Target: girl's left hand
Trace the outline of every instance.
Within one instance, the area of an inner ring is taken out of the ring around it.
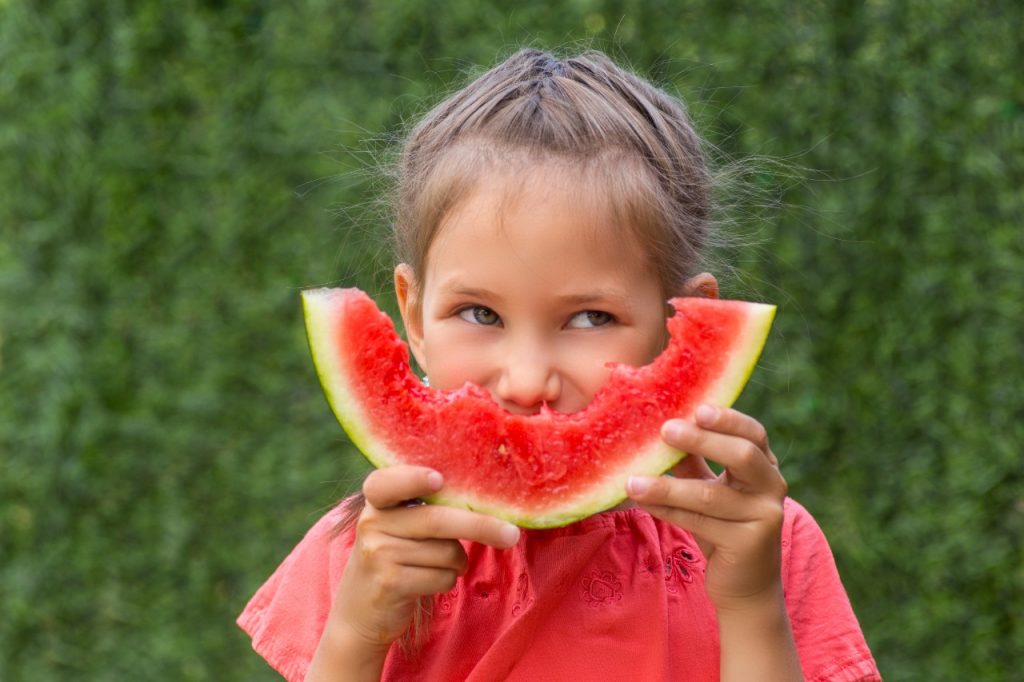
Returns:
[[[687,530],[694,535],[707,561],[705,580],[707,593],[717,610],[738,610],[776,598],[781,594],[781,534],[787,485],[778,468],[778,460],[769,448],[766,430],[758,421],[736,410],[701,405],[692,421],[673,419],[663,424],[662,437],[667,444],[689,454],[673,470],[674,477],[635,477],[630,479],[626,489],[633,500],[653,515]],[[703,459],[720,463],[725,471],[716,477]]]

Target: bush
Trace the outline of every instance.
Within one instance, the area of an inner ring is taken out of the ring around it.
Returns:
[[[558,9],[539,2],[506,10],[496,4],[198,2],[38,3],[9,0],[0,9],[0,283],[0,679],[276,679],[232,623],[245,602],[317,516],[354,485],[363,468],[328,412],[305,349],[297,290],[308,285],[351,283],[386,295],[389,276],[373,170],[391,136],[474,65],[487,65],[521,44],[600,47],[682,95],[723,158],[769,158],[739,166],[751,191],[723,218],[739,239],[721,258],[738,266],[728,291],[780,303],[776,332],[741,407],[765,419],[795,496],[813,510],[828,534],[868,640],[887,679],[998,680],[1021,663],[1024,580],[1021,443],[1024,270],[1024,125],[1019,3],[712,3],[673,4],[580,0]]]

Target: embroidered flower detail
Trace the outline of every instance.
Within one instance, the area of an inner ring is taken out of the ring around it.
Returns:
[[[688,549],[684,548],[671,553],[665,560],[665,572],[666,590],[671,593],[678,592],[678,587],[676,582],[693,583],[693,573],[699,560],[695,553]]]
[[[589,576],[584,578],[582,582],[582,594],[587,602],[594,607],[613,603],[622,599],[622,585],[610,571],[603,571],[593,570]]]
[[[518,577],[515,589],[515,601],[512,606],[512,615],[515,617],[520,615],[524,609],[533,603],[533,598],[529,593],[529,586],[527,574],[523,572]]]
[[[453,603],[457,599],[460,592],[459,582],[449,592],[438,595],[437,600],[438,606],[442,613],[450,613],[453,607]]]

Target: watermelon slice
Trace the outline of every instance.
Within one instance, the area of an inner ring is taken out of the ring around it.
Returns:
[[[730,406],[743,388],[763,348],[776,309],[772,305],[702,298],[678,298],[671,301],[677,313],[666,322],[671,336],[668,346],[651,364],[637,368],[613,364],[610,377],[585,410],[570,415],[546,409],[535,415],[512,415],[500,407],[483,388],[469,383],[455,391],[442,391],[424,386],[411,370],[408,349],[389,318],[359,289],[313,289],[302,292],[307,333],[316,368],[331,407],[351,439],[373,465],[383,467],[401,463],[431,467],[444,474],[445,487],[427,501],[481,511],[528,528],[558,527],[613,506],[626,498],[625,485],[629,475],[660,475],[685,455],[665,445],[659,434],[662,423],[672,417],[688,417],[702,403]]]

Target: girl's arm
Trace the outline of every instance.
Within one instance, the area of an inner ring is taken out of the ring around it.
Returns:
[[[500,520],[470,511],[434,505],[409,505],[406,501],[437,492],[444,485],[440,473],[422,467],[396,466],[371,472],[363,487],[366,504],[356,524],[355,541],[319,644],[306,676],[306,682],[345,680],[378,680],[390,645],[407,630],[413,618],[418,598],[450,590],[466,565],[466,554],[458,539],[475,541],[499,548],[512,547],[518,540],[518,528]]]
[[[704,406],[697,410],[695,422],[669,420],[661,432],[666,443],[689,454],[673,472],[677,477],[632,478],[627,489],[632,499],[655,516],[692,532],[707,559],[705,586],[717,614],[721,644],[721,680],[803,680],[802,673],[784,601],[781,577],[781,538],[786,484],[778,468],[778,461],[769,448],[765,429],[758,421],[735,410]],[[716,477],[703,459],[719,462],[726,470]]]

